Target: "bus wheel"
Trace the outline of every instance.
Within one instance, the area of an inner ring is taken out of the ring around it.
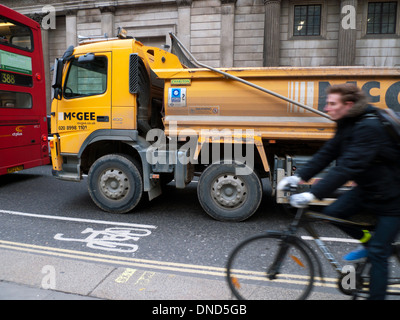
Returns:
[[[260,204],[262,197],[262,184],[260,179],[254,171],[246,175],[238,175],[236,170],[239,166],[235,164],[215,163],[209,166],[206,169],[201,175],[198,184],[197,192],[199,201],[204,210],[212,217],[217,220],[224,221],[243,221],[247,219],[256,212]]]
[[[128,156],[116,154],[110,154],[102,157],[95,161],[91,167],[88,174],[88,188],[90,196],[97,206],[103,210],[113,213],[127,213],[137,206],[143,195],[143,181],[141,173],[141,166],[135,160]]]

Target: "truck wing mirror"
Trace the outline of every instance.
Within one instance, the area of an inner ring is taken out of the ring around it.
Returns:
[[[94,61],[95,59],[95,55],[92,53],[88,53],[84,55],[79,57],[78,59],[78,63],[89,63]]]
[[[73,56],[74,46],[69,46],[65,52],[62,58],[63,61],[65,62],[73,58]]]
[[[55,98],[53,99],[61,100],[62,90],[62,73],[64,64],[62,59],[56,59],[54,65],[54,70],[52,84],[52,99]]]

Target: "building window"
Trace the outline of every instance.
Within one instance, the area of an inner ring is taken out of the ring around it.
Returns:
[[[369,2],[368,5],[367,28],[367,34],[394,34],[395,32],[396,22],[397,2]]]
[[[321,33],[321,5],[294,5],[294,23],[293,36],[319,36]]]

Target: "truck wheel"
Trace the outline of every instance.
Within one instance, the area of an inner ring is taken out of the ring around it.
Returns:
[[[139,164],[133,159],[125,155],[111,154],[102,157],[95,161],[91,167],[88,174],[88,188],[90,196],[97,206],[103,210],[113,213],[126,213],[132,210],[138,204],[142,197],[143,193],[143,181]]]
[[[259,206],[262,198],[262,184],[260,179],[257,174],[253,171],[248,175],[236,175],[237,164],[231,164],[217,163],[209,166],[206,169],[201,175],[198,184],[197,192],[199,201],[204,210],[212,217],[217,220],[224,221],[243,221],[247,219],[256,212]]]

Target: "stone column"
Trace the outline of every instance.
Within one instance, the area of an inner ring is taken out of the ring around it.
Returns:
[[[113,6],[105,6],[99,8],[101,13],[101,17],[102,35],[103,37],[106,33],[109,38],[115,37],[117,35],[117,31],[114,27],[114,20],[115,20],[114,16],[116,8]]]
[[[356,45],[356,39],[357,33],[356,26],[356,22],[351,20],[355,20],[356,16],[357,0],[342,0],[340,7],[341,13],[341,17],[339,26],[338,47],[338,53],[337,66],[349,66],[354,65],[355,61]],[[344,10],[344,14],[342,9],[350,9],[348,10]],[[346,8],[345,6],[350,6]]]
[[[76,47],[78,42],[77,39],[77,10],[67,10],[66,13],[66,48],[67,48],[72,45],[72,46]]]
[[[275,66],[279,66],[280,62],[280,27],[281,5],[281,0],[264,0],[265,10],[265,16],[264,39],[264,48],[263,65],[268,67]]]
[[[191,43],[191,10],[192,0],[177,0],[178,12],[177,36],[184,46],[189,50],[190,50]]]
[[[220,57],[220,61],[221,67],[233,67],[234,63],[234,35],[235,31],[234,27],[235,17],[235,10],[236,0],[221,0],[221,34]]]

